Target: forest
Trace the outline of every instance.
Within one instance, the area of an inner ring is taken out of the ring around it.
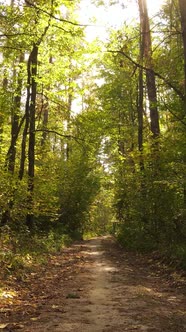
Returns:
[[[133,1],[138,11],[138,19],[133,21],[128,26],[124,16],[122,27],[118,29],[110,27],[107,38],[103,41],[97,37],[89,42],[86,36],[87,21],[82,23],[79,18],[81,0],[5,0],[0,2],[0,144],[0,267],[9,272],[41,259],[42,255],[54,251],[58,251],[65,244],[75,240],[109,233],[113,234],[122,246],[130,250],[145,252],[158,252],[171,262],[186,269],[186,2],[182,0],[166,0],[156,16],[150,17],[146,0]],[[96,7],[120,5],[121,9],[127,7],[131,1],[94,1]],[[97,22],[92,22],[92,30]]]

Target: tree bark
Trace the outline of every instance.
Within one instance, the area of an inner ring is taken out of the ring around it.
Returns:
[[[29,135],[29,139],[28,160],[28,175],[31,180],[31,183],[33,182],[32,179],[34,178],[34,174],[35,154],[35,123],[36,103],[37,83],[36,81],[37,69],[38,45],[34,45],[31,54],[31,90],[30,111],[30,120]],[[30,186],[33,187],[33,184]]]
[[[21,127],[23,123],[23,118],[20,122],[20,111],[21,101],[22,83],[22,79],[19,71],[17,81],[17,86],[15,95],[12,109],[11,126],[11,141],[9,149],[7,153],[6,160],[6,165],[8,169],[8,171],[14,174],[15,167],[16,151],[16,144],[17,140]],[[20,55],[19,63],[21,64],[24,60],[24,53]]]
[[[143,150],[143,111],[144,93],[144,89],[143,84],[144,86],[143,77],[143,68],[142,70],[143,65],[144,57],[144,44],[143,29],[142,24],[143,20],[142,16],[142,12],[140,10],[140,64],[142,67],[140,67],[139,70],[139,83],[138,89],[139,93],[138,98],[138,148],[141,153]]]
[[[159,121],[159,117],[157,103],[157,92],[156,87],[155,74],[153,69],[152,52],[152,48],[151,37],[149,20],[147,8],[146,0],[138,0],[140,16],[140,21],[142,38],[144,46],[144,56],[145,66],[149,69],[147,70],[146,71],[146,80],[149,105],[150,114],[151,128],[152,135],[154,139],[159,137],[160,132]]]
[[[35,124],[36,104],[37,84],[36,79],[37,73],[38,51],[38,46],[34,43],[30,58],[31,62],[31,93],[30,104],[29,115],[30,119],[29,124],[29,136],[28,157],[28,203],[31,208],[32,208],[33,197],[34,185],[35,162]],[[32,230],[33,222],[33,214],[34,213],[30,212],[27,215],[27,220],[26,220],[28,228]]]
[[[186,115],[186,4],[185,0],[179,0],[180,13],[181,17],[181,24],[182,34],[183,44],[184,62],[184,105],[185,117]]]
[[[1,152],[1,147],[3,140],[4,120],[4,113],[3,115],[0,111],[0,154]],[[8,86],[8,81],[6,71],[6,69],[5,69],[3,74],[2,83],[3,93],[6,97],[6,94]]]
[[[73,99],[72,94],[72,89],[70,88],[71,80],[70,78],[69,80],[69,87],[67,91],[67,108],[68,106],[67,111],[67,116],[66,121],[67,123],[66,128],[67,126],[67,131],[69,130],[69,126],[71,118],[72,104]],[[66,142],[65,157],[65,158],[68,162],[70,155],[70,154],[72,151],[72,149],[70,139]]]
[[[47,132],[48,121],[49,115],[49,105],[48,98],[43,96],[42,97],[42,105],[41,112],[43,116],[42,126],[44,130],[42,134],[41,142],[41,146],[44,146],[47,138],[48,133]],[[49,61],[50,66],[53,62],[52,56],[50,56]],[[46,89],[48,90],[46,91],[50,91],[50,85],[48,85]]]
[[[41,146],[44,146],[47,138],[47,130],[49,110],[48,111],[49,105],[47,100],[45,101],[44,99],[42,109],[43,116],[42,127],[44,130],[42,134],[41,142]]]
[[[25,108],[25,124],[22,137],[21,151],[21,155],[19,173],[19,179],[22,180],[24,174],[25,168],[26,150],[26,143],[28,130],[29,126],[30,118],[29,114],[30,112],[30,100],[31,90],[30,92],[31,86],[30,88],[31,80],[31,57],[32,53],[31,51],[27,64],[27,92]]]
[[[186,118],[186,4],[185,0],[179,0],[180,13],[181,17],[181,23],[182,33],[183,45],[184,63],[184,113]],[[186,175],[184,175],[184,185],[183,183],[184,189],[184,208],[186,211]],[[184,152],[183,161],[186,166],[186,155]]]

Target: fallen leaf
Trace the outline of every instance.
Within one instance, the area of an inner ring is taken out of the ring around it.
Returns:
[[[0,324],[0,329],[2,329],[6,328],[9,324],[7,323],[5,324]]]
[[[52,309],[56,309],[60,307],[57,305],[52,305]]]

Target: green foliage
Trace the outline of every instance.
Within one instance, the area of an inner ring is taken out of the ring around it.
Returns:
[[[160,34],[152,29],[153,63],[156,74],[158,106],[161,134],[157,142],[153,142],[150,130],[150,119],[148,98],[144,89],[143,112],[143,149],[139,152],[138,144],[138,131],[139,71],[138,67],[139,59],[139,28],[136,23],[135,29],[125,26],[119,31],[111,31],[110,40],[106,46],[108,51],[104,56],[100,65],[102,77],[104,77],[104,82],[97,93],[99,97],[99,106],[102,110],[105,138],[104,154],[108,156],[107,160],[114,179],[114,197],[113,204],[117,218],[118,224],[116,228],[116,235],[119,241],[126,247],[131,249],[147,251],[156,249],[164,252],[164,248],[167,248],[167,256],[177,258],[183,264],[185,257],[184,243],[186,239],[185,216],[185,171],[186,142],[185,137],[185,108],[180,97],[185,93],[183,83],[184,76],[183,57],[183,43],[178,34],[169,32],[180,28],[180,21],[177,14],[178,10],[177,4],[173,5],[172,10],[167,3],[160,16],[165,20],[166,26],[157,18]],[[144,72],[144,85],[146,85]]]
[[[25,272],[27,272],[32,269],[34,265],[42,264],[46,264],[47,260],[47,256],[51,253],[55,253],[60,251],[63,247],[70,244],[71,240],[69,236],[60,232],[58,226],[56,229],[50,230],[48,234],[44,232],[38,232],[32,235],[23,226],[18,235],[17,230],[13,231],[10,227],[6,226],[1,228],[0,239],[0,263],[1,271],[6,275],[15,275],[18,277],[22,278]]]
[[[72,149],[71,155],[68,160],[62,162],[61,171],[61,176],[59,184],[59,191],[61,208],[60,211],[60,220],[62,224],[68,233],[72,236],[76,238],[81,237],[83,233],[84,225],[91,203],[97,193],[99,189],[99,179],[98,175],[94,169],[90,165],[87,158],[86,154],[78,150],[77,146],[73,148],[77,150]]]
[[[143,131],[143,149],[139,152],[138,146],[139,124],[139,51],[140,29],[137,23],[110,32],[110,40],[103,46],[101,42],[95,42],[88,46],[84,36],[84,28],[77,25],[75,12],[79,1],[40,1],[37,6],[22,5],[22,1],[0,5],[1,23],[1,46],[2,54],[0,72],[3,84],[0,90],[0,211],[2,248],[1,255],[2,261],[8,270],[20,269],[33,263],[36,258],[46,252],[59,250],[68,237],[82,238],[83,234],[102,234],[112,229],[112,221],[119,220],[116,235],[120,242],[130,249],[143,250],[162,250],[166,247],[170,256],[185,263],[185,253],[186,227],[185,223],[186,205],[185,192],[186,154],[184,94],[183,45],[179,32],[181,28],[177,2],[173,3],[171,11],[168,3],[164,6],[160,16],[152,27],[153,64],[156,74],[157,92],[161,134],[157,142],[152,142],[148,99],[144,88]],[[36,43],[39,50],[37,74],[34,78],[37,84],[34,154],[34,179],[28,178],[28,147],[30,128],[27,128],[25,154],[24,175],[21,181],[19,175],[25,124],[26,94],[30,92],[28,64],[30,52]],[[13,171],[7,167],[12,138],[16,140],[13,145],[14,154]],[[33,216],[33,228],[30,234],[27,229],[26,222],[28,215]],[[30,194],[29,187],[31,179],[34,187]],[[20,97],[20,106],[16,101],[16,97]],[[13,126],[18,129],[13,134]],[[116,1],[109,1],[111,5]]]
[[[113,203],[113,196],[114,198],[113,187],[112,178],[111,174],[104,172],[101,181],[101,187],[90,207],[89,210],[89,214],[88,219],[85,225],[84,229],[86,236],[86,237],[90,237],[90,234],[94,235],[103,235],[111,232],[112,228],[112,223],[114,220],[114,210],[112,205]]]
[[[131,173],[128,166],[122,178],[118,178],[115,205],[119,221],[119,225],[116,236],[121,243],[127,248],[144,251],[159,250],[168,256],[178,260],[180,264],[184,265],[185,253],[186,228],[185,227],[183,187],[184,181],[181,175],[183,164],[176,158],[174,159],[173,154],[169,155],[170,151],[165,151],[162,147],[162,151],[158,151],[159,159],[153,161],[153,155],[151,160],[148,158],[143,171],[137,168]],[[126,167],[124,162],[123,167]]]
[[[171,246],[173,247],[168,248],[168,252],[165,251],[166,256],[170,257],[170,261],[171,259],[174,265],[177,263],[177,265],[183,267],[181,268],[186,269],[186,246],[183,242],[183,244],[178,244],[175,246]]]

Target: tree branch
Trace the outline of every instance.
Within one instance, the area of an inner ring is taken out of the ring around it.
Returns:
[[[138,63],[134,60],[127,54],[125,52],[116,50],[116,51],[111,50],[107,50],[106,52],[113,53],[118,53],[124,56],[132,63],[139,68],[140,68],[147,71],[153,71],[155,75],[156,76],[162,80],[163,80],[164,83],[176,92],[176,94],[180,97],[183,102],[184,100],[184,94],[170,82],[164,77],[159,73],[150,68],[148,68]]]
[[[185,126],[186,126],[186,122],[182,121],[184,120],[182,119],[173,112],[170,108],[165,102],[166,101],[163,101],[164,105],[171,114],[179,121]]]
[[[45,10],[39,7],[28,0],[25,0],[25,2],[26,2],[28,6],[32,7],[44,13],[52,18],[53,18],[58,21],[65,23],[72,24],[70,25],[85,27],[92,26],[94,25],[79,24],[75,22],[70,21],[65,19],[59,18]]]
[[[55,130],[45,129],[37,129],[33,131],[36,132],[40,132],[53,133],[57,135],[58,136],[69,139],[74,139],[78,144],[82,144],[78,141],[83,141],[84,143],[84,139],[78,138],[72,135],[70,135],[62,134]]]
[[[8,46],[0,45],[0,48],[9,49],[14,50],[23,51],[24,48],[20,48],[12,47]]]
[[[0,38],[5,37],[9,38],[10,37],[23,36],[23,35],[28,36],[34,36],[34,34],[25,33],[24,31],[24,33],[20,33],[10,34],[0,34]]]
[[[53,24],[53,28],[54,27],[63,31],[66,33],[70,33],[72,36],[76,36],[76,32],[70,31],[72,30],[67,30],[64,28],[60,26]]]
[[[64,111],[68,110],[67,109],[67,107],[63,101],[63,103],[59,101],[57,101],[53,99],[52,99],[43,93],[37,93],[38,97],[39,95],[43,97],[48,101],[57,105],[61,107],[63,107]]]

